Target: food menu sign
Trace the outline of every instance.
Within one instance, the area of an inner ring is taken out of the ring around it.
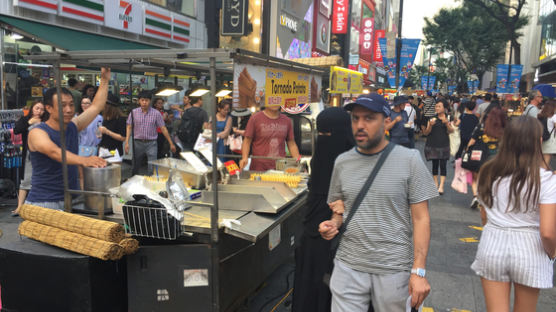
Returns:
[[[247,64],[237,63],[234,66],[234,74],[233,107],[240,108],[267,106],[280,106],[286,111],[293,114],[299,113],[305,110],[311,102],[318,102],[321,88],[322,80],[321,76],[304,73]]]
[[[331,67],[330,80],[330,93],[354,93],[352,94],[362,93],[363,79],[363,73],[351,70],[336,66]]]

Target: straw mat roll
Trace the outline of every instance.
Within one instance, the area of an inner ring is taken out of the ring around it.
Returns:
[[[103,260],[119,260],[124,254],[123,248],[117,244],[86,236],[30,221],[23,221],[19,226],[18,231],[20,235],[26,236],[32,239],[68,250],[93,257]]]
[[[126,238],[119,242],[119,245],[123,248],[125,255],[129,255],[135,253],[139,248],[139,242],[136,240],[132,238]]]
[[[125,231],[122,225],[114,222],[106,221],[78,215],[61,211],[25,204],[20,209],[19,214],[23,219],[50,226],[64,230],[88,236],[110,242],[119,243],[125,236]]]

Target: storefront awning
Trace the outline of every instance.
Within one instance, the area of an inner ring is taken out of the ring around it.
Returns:
[[[157,48],[157,47],[129,41],[102,36],[65,28],[25,20],[6,16],[0,16],[0,22],[9,25],[8,28],[25,35],[36,37],[36,41],[40,41],[68,51],[81,50],[121,50],[148,49]]]

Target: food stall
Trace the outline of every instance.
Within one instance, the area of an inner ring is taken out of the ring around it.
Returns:
[[[66,211],[72,212],[70,194],[80,194],[90,197],[95,196],[97,217],[123,223],[127,233],[140,240],[141,246],[136,254],[126,257],[127,298],[122,298],[128,311],[170,311],[187,309],[191,311],[232,311],[238,308],[293,251],[300,233],[303,209],[306,199],[307,175],[300,172],[286,159],[277,160],[278,167],[287,171],[255,172],[239,172],[229,164],[219,164],[215,148],[198,153],[183,153],[183,159],[165,158],[151,163],[157,170],[155,176],[134,176],[118,187],[112,184],[115,173],[106,169],[92,185],[105,185],[105,189],[69,190],[65,148],[62,143],[62,156]],[[205,50],[166,50],[116,51],[81,51],[33,55],[27,57],[35,63],[51,64],[59,82],[61,77],[60,64],[69,64],[89,68],[108,66],[115,72],[124,72],[131,75],[147,72],[165,75],[202,73],[210,76],[210,94],[216,94],[216,74],[234,74],[234,107],[269,105],[296,106],[320,91],[323,70],[309,66],[240,50],[209,49]],[[216,123],[212,123],[212,142],[216,142]],[[217,100],[213,95],[209,104],[214,108]],[[109,179],[110,183],[98,183],[103,179]],[[216,108],[211,118],[216,119]],[[63,131],[61,141],[65,141]]]

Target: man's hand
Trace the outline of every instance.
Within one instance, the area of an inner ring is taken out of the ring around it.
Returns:
[[[339,233],[337,223],[331,220],[327,220],[320,223],[319,227],[319,231],[322,237],[326,240],[331,240]]]
[[[176,148],[174,144],[172,143],[170,144],[170,148],[173,154],[174,153],[176,152]]]
[[[130,153],[129,152],[129,143],[127,140],[124,147],[125,153],[126,154]]]
[[[106,67],[101,67],[101,74],[100,76],[101,80],[105,80],[107,83],[110,80],[111,76],[111,69]]]
[[[343,215],[345,209],[344,202],[341,200],[337,200],[329,204],[329,206],[332,211],[336,214],[341,215]]]
[[[91,156],[89,157],[83,157],[83,161],[82,165],[86,167],[92,167],[99,168],[106,167],[107,164],[106,160],[97,156]]]
[[[33,117],[29,119],[28,123],[31,125],[41,122],[41,119],[38,117]]]
[[[242,169],[247,166],[248,162],[248,159],[246,159],[242,158],[239,163],[240,170],[244,170]]]
[[[400,115],[398,116],[394,119],[395,122],[399,122],[402,121],[402,117]]]
[[[417,275],[411,273],[409,281],[409,293],[411,296],[411,306],[418,309],[418,308],[423,302],[430,292],[431,288],[426,278],[417,276]]]

